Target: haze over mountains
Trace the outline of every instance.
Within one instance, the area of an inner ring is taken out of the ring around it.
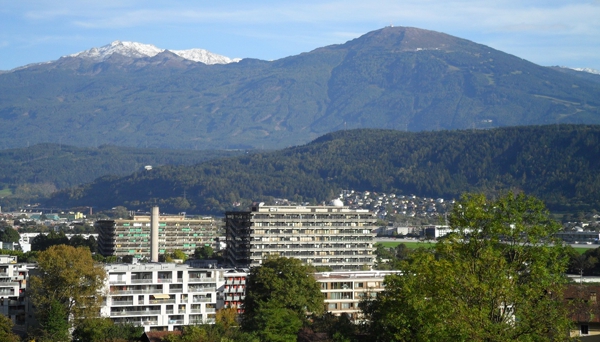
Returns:
[[[244,59],[236,63],[214,64],[210,61],[198,62],[191,52],[171,51],[118,41],[108,46],[61,58],[54,62],[35,65],[0,74],[0,148],[21,147],[40,142],[54,142],[79,146],[96,146],[108,143],[122,146],[207,149],[218,148],[277,148],[305,143],[328,132],[354,128],[384,128],[415,131],[568,123],[600,124],[600,83],[581,74],[539,66],[514,56],[462,39],[441,33],[413,28],[389,27],[367,34],[343,44],[324,47],[302,54],[273,61]],[[148,52],[139,56],[123,53],[125,48]],[[106,54],[111,49],[122,52]]]

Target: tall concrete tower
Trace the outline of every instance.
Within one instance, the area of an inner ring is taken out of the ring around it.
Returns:
[[[159,228],[158,230],[159,224],[159,207],[157,206],[152,207],[151,218],[151,262],[158,262],[159,260]]]

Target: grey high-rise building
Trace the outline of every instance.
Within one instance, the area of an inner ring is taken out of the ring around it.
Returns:
[[[376,218],[373,213],[366,210],[354,210],[337,203],[333,206],[272,206],[258,205],[252,206],[250,211],[234,211],[226,212],[225,219],[228,262],[235,267],[250,267],[260,265],[262,260],[270,255],[299,258],[303,263],[315,266],[321,266],[334,270],[351,270],[370,269],[374,262],[374,225]]]

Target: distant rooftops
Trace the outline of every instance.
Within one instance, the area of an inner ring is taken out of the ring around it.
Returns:
[[[370,211],[366,209],[350,209],[346,206],[274,206],[264,205],[262,204],[254,205],[250,208],[252,212],[286,212],[309,213],[313,212],[316,213],[339,212],[351,212],[366,213]]]

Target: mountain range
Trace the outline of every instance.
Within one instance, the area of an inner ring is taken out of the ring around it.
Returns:
[[[118,54],[126,57],[135,58],[142,58],[153,57],[164,52],[170,52],[184,59],[209,65],[216,64],[226,64],[239,61],[239,58],[231,59],[231,58],[215,54],[203,49],[175,50],[167,50],[158,48],[153,45],[137,43],[138,42],[115,41],[110,44],[98,48],[94,48],[64,57],[80,58],[92,60],[98,62],[104,61],[109,58],[114,54]]]
[[[98,146],[104,144],[139,147],[200,149],[271,149],[303,144],[329,132],[360,128],[386,128],[407,131],[423,131],[571,123],[600,124],[600,83],[583,75],[588,73],[543,67],[486,46],[438,32],[406,27],[385,27],[342,44],[328,46],[274,61],[247,59],[220,64],[194,57],[192,52],[171,51],[137,43],[120,42],[64,57],[52,62],[32,65],[0,74],[0,149],[49,142],[79,146]]]

